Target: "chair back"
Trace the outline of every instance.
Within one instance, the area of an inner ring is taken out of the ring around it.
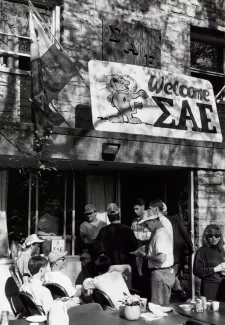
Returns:
[[[186,325],[211,325],[208,323],[203,321],[192,319],[188,320],[187,320],[185,324]]]
[[[92,290],[94,291],[93,292],[92,295],[93,301],[101,305],[104,310],[107,307],[115,308],[115,307],[110,297],[104,292],[96,288]]]
[[[33,298],[30,294],[24,292],[20,292],[19,295],[19,297],[24,307],[25,311],[28,316],[39,315],[43,315],[45,314],[41,306],[38,306],[35,302]]]
[[[16,284],[19,289],[20,289],[20,288],[22,285],[22,281],[19,275],[19,273],[17,269],[14,265],[11,265],[9,268],[10,275],[11,275]]]
[[[45,283],[44,286],[49,289],[51,293],[54,300],[58,298],[66,297],[70,297],[69,296],[67,292],[61,285],[54,283]]]

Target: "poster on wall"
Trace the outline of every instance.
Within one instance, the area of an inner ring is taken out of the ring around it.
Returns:
[[[215,142],[222,142],[222,137],[220,124],[212,86],[209,81],[156,69],[126,64],[103,61],[91,60],[89,63],[89,71],[93,125],[96,130],[114,132],[166,137]]]

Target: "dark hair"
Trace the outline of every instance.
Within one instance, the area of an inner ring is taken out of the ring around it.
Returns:
[[[110,222],[117,221],[121,220],[120,219],[119,213],[115,214],[108,214],[108,218]]]
[[[145,206],[145,201],[141,198],[137,198],[134,203],[133,206],[137,206],[135,205],[141,206]]]
[[[38,273],[41,267],[46,267],[48,263],[47,259],[45,257],[39,256],[34,256],[30,258],[28,262],[28,268],[32,276],[33,275],[34,275]]]
[[[202,238],[202,245],[207,247],[211,247],[211,245],[207,239],[207,235],[211,234],[216,232],[217,233],[220,235],[220,239],[217,245],[218,250],[221,252],[225,249],[223,249],[224,242],[222,236],[221,230],[219,226],[215,224],[207,225],[203,233]]]
[[[103,274],[107,272],[110,266],[110,262],[109,257],[105,255],[102,255],[98,257],[95,261],[95,266],[96,270],[99,274]]]
[[[150,203],[151,208],[152,207],[158,207],[161,212],[163,212],[163,206],[164,208],[163,203],[160,199],[158,199],[153,201]]]

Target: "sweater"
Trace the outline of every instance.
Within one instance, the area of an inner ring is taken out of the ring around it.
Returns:
[[[222,279],[222,277],[221,272],[214,272],[214,267],[225,261],[222,259],[225,258],[225,252],[223,249],[220,253],[217,247],[211,247],[201,246],[197,251],[195,257],[193,271],[194,275],[197,276],[205,282],[216,283],[220,283]]]

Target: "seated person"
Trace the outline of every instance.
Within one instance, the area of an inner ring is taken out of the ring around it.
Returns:
[[[77,291],[73,285],[71,279],[66,274],[62,273],[62,269],[66,266],[66,261],[65,257],[67,254],[67,252],[51,252],[48,256],[48,260],[50,264],[51,271],[46,273],[44,281],[46,282],[44,283],[55,283],[61,285],[66,291],[70,297],[75,296],[80,296],[80,292]]]
[[[18,270],[23,283],[27,282],[28,281],[30,276],[31,276],[30,272],[28,268],[28,263],[31,256],[38,254],[40,249],[39,248],[39,244],[43,242],[43,240],[39,239],[36,234],[31,234],[33,235],[28,236],[25,241],[23,245],[24,247],[25,245],[24,251],[21,252],[21,253],[16,260],[16,266]]]
[[[93,278],[88,278],[84,280],[83,287],[87,292],[92,293],[93,289],[97,288],[98,289],[106,293],[112,301],[116,310],[121,306],[121,302],[125,294],[130,295],[129,290],[123,278],[122,274],[126,269],[130,270],[130,265],[118,265],[114,267],[112,266],[110,267],[109,257],[105,255],[101,255],[96,259],[95,263],[96,271],[100,274]]]
[[[47,268],[48,262],[46,258],[41,256],[35,256],[31,257],[28,263],[28,268],[31,274],[29,281],[22,285],[20,291],[25,292],[31,295],[37,305],[41,307],[45,315],[48,315],[49,312],[54,303],[52,296],[50,292],[47,288],[42,285],[42,282],[45,276]],[[71,312],[74,314],[84,312],[84,313],[102,310],[101,306],[97,304],[92,304],[77,306],[77,300],[73,302],[73,299],[69,299],[69,301],[65,302],[67,310],[72,308]]]

